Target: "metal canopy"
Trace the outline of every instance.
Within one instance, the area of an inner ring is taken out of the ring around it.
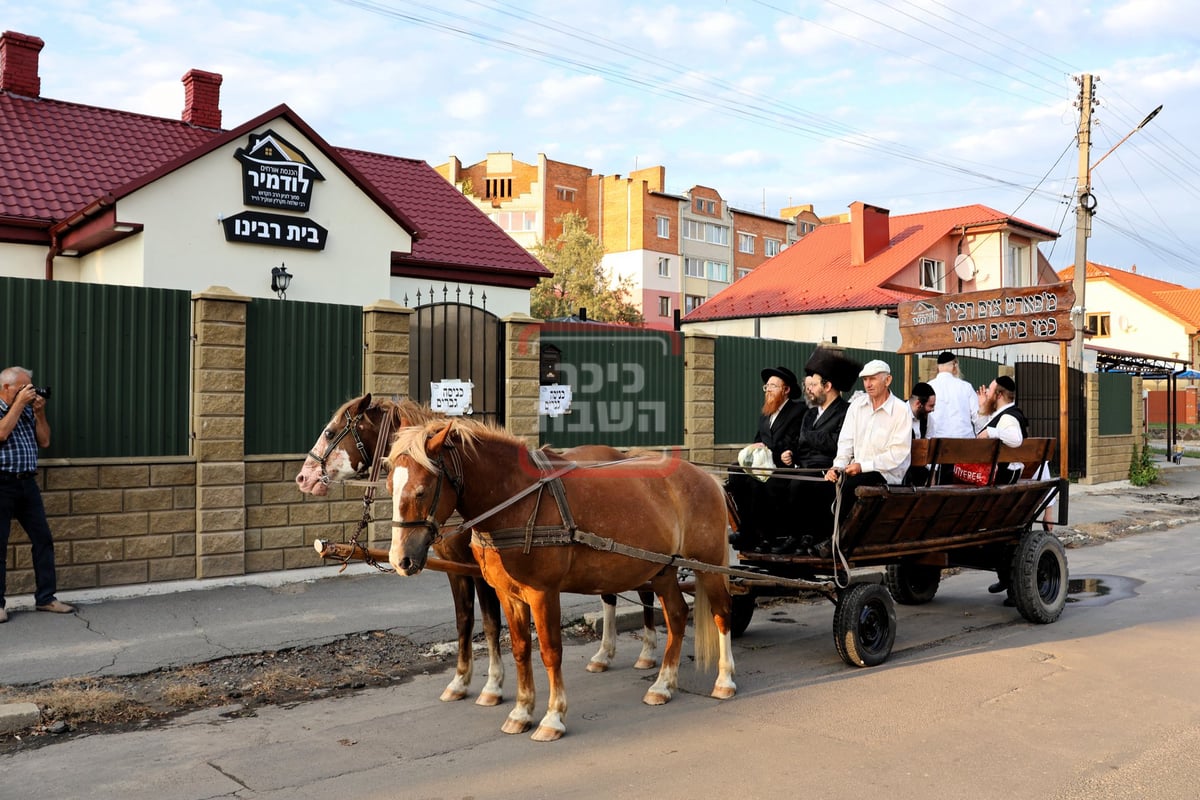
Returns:
[[[1177,425],[1178,405],[1176,401],[1176,381],[1182,375],[1188,375],[1186,371],[1190,365],[1187,360],[1117,350],[1092,346],[1087,346],[1097,354],[1097,369],[1101,372],[1132,374],[1144,378],[1165,379],[1167,383],[1167,411],[1169,420],[1167,430],[1167,460],[1171,460],[1178,438]]]

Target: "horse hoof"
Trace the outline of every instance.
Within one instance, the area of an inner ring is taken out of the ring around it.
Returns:
[[[643,703],[648,705],[655,706],[667,704],[671,699],[671,695],[657,692],[655,691],[647,691],[643,698]]]
[[[734,697],[736,693],[736,686],[732,685],[727,686],[715,686],[711,694],[712,697],[717,699],[724,700]]]
[[[448,688],[444,690],[439,699],[443,702],[449,702],[461,700],[466,697],[466,692],[463,690],[459,690]]]
[[[591,673],[602,673],[607,671],[609,667],[607,663],[596,661],[589,661],[586,666],[586,670]]]
[[[481,693],[475,702],[476,705],[485,706],[489,707],[499,705],[502,700],[501,694],[488,692],[486,693]]]
[[[656,660],[640,658],[634,664],[633,668],[637,670],[647,670],[656,668],[658,665]]]
[[[530,738],[534,741],[546,742],[559,740],[564,735],[565,731],[552,727],[544,725],[540,725]]]
[[[524,722],[508,719],[507,718],[501,729],[503,733],[510,734],[518,734],[526,732],[531,726],[531,722]]]

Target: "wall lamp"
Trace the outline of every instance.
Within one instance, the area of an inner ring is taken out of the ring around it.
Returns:
[[[282,262],[280,266],[271,268],[271,282],[270,287],[276,294],[279,299],[284,300],[287,290],[293,277],[286,269],[285,265]]]

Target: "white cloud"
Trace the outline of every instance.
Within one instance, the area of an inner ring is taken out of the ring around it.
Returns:
[[[491,96],[488,92],[477,89],[473,89],[451,94],[442,102],[442,109],[450,118],[462,120],[479,120],[486,116],[491,110]]]

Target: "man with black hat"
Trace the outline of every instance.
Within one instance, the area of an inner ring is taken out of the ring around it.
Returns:
[[[986,387],[980,387],[978,394],[978,406],[981,417],[987,417],[988,421],[979,433],[978,438],[998,438],[1006,445],[1012,447],[1020,446],[1027,435],[1028,427],[1027,419],[1015,404],[1016,385],[1014,380],[1006,375],[1000,375]],[[996,484],[1016,483],[1022,473],[1023,463],[1010,461],[1007,465],[1001,464],[997,472]]]
[[[957,358],[953,352],[945,351],[938,356],[937,363],[938,374],[928,382],[937,398],[936,407],[928,417],[927,437],[960,438],[973,438],[978,428],[979,408],[974,389],[970,383],[960,377]]]
[[[776,533],[780,509],[784,506],[788,487],[785,478],[771,476],[763,481],[747,473],[734,471],[726,484],[737,506],[740,527],[730,542],[740,549],[763,551],[770,548],[772,539]],[[753,443],[747,450],[763,448],[771,453],[773,466],[781,465],[784,450],[802,419],[807,406],[800,400],[801,392],[795,373],[786,367],[780,366],[761,370],[764,400]]]
[[[843,356],[832,348],[818,347],[805,365],[805,395],[809,406],[787,449],[782,454],[782,465],[799,469],[826,470],[831,466],[837,451],[837,442],[849,403],[841,394],[851,390],[861,365]],[[835,498],[835,487],[824,480],[818,472],[810,476],[800,475],[790,480],[787,505],[789,520],[803,520],[802,529],[793,531],[771,551],[777,554],[788,554],[806,548],[832,528],[832,505]]]

